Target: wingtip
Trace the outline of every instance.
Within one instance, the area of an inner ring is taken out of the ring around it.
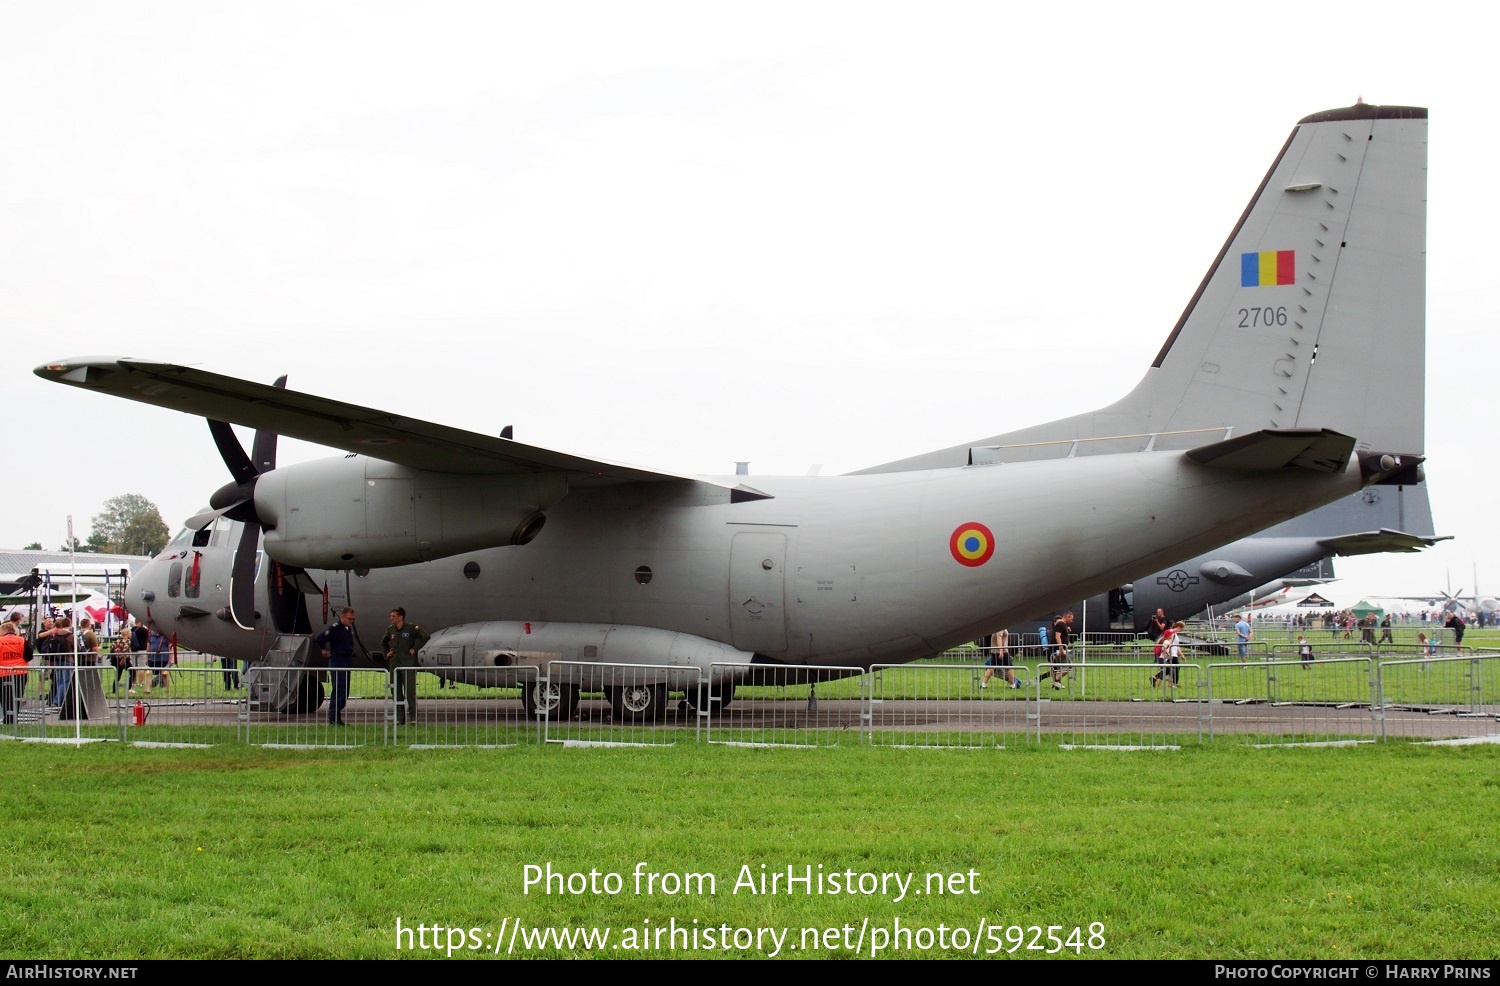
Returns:
[[[91,355],[54,359],[34,368],[35,375],[48,379],[67,379],[68,375],[80,370],[113,370],[130,361],[129,357],[110,355]]]
[[[114,371],[119,361],[118,357],[96,356],[87,356],[53,360],[36,367],[33,372],[39,377],[56,382],[85,386],[98,378],[100,374]]]

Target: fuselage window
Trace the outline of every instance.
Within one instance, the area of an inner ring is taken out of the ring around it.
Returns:
[[[169,569],[169,576],[167,589],[169,597],[176,598],[181,594],[181,586],[183,570],[183,566],[181,562],[173,562]]]

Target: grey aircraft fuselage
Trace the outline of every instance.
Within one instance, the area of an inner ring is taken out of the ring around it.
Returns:
[[[546,528],[531,544],[473,551],[430,562],[384,569],[309,572],[326,588],[333,616],[346,603],[364,616],[366,646],[374,646],[389,609],[399,605],[426,628],[504,620],[655,627],[724,642],[774,663],[867,666],[924,657],[1019,618],[1102,590],[1126,577],[1258,529],[1348,493],[1362,482],[1357,463],[1339,473],[1235,471],[1205,467],[1177,451],[858,476],[756,478],[757,487],[772,498],[739,503],[707,502],[700,488],[665,485],[574,489],[551,510]],[[256,626],[242,630],[224,612],[235,536],[224,519],[218,542],[198,549],[175,541],[132,582],[127,598],[132,612],[177,632],[180,643],[223,656],[258,659],[275,633],[266,596],[270,565],[260,565]],[[993,534],[993,551],[981,560],[966,557],[954,538],[975,523]],[[188,566],[199,551],[198,596],[170,593],[170,566]],[[308,600],[314,624],[324,615],[315,597]]]

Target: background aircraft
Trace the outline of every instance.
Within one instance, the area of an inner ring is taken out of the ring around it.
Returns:
[[[1434,535],[1426,483],[1366,489],[1251,536],[1167,568],[1086,601],[1089,630],[1145,630],[1151,614],[1161,607],[1173,619],[1192,617],[1213,606],[1217,611],[1260,603],[1269,605],[1283,589],[1319,584],[1334,580],[1332,557],[1384,552],[1414,552],[1448,538]]]
[[[1424,603],[1429,606],[1436,606],[1444,612],[1460,611],[1465,612],[1473,611],[1493,614],[1500,610],[1500,598],[1479,594],[1477,590],[1477,571],[1475,575],[1476,594],[1466,595],[1462,587],[1455,592],[1449,591],[1440,590],[1430,595],[1415,594],[1395,595],[1372,595],[1372,598],[1401,600]]]
[[[724,662],[861,667],[922,657],[1024,616],[1065,604],[1374,485],[1416,482],[1423,448],[1421,389],[1405,386],[1423,361],[1426,110],[1361,105],[1306,117],[1294,130],[1141,383],[1124,399],[1098,411],[1026,430],[1022,445],[986,439],[840,477],[687,477],[576,456],[167,363],[127,359],[58,360],[36,370],[44,379],[205,416],[232,477],[201,517],[132,583],[131,610],[175,631],[185,643],[227,656],[261,657],[279,636],[303,634],[342,602],[380,611],[399,604],[439,631],[422,655],[425,663],[500,684],[523,652],[586,662],[706,667]],[[345,450],[345,457],[275,468],[277,433]],[[665,680],[626,707],[616,698],[616,713],[655,714],[665,697]],[[1406,372],[1377,396],[1367,382],[1382,366],[1399,363]],[[248,455],[225,421],[258,429]]]

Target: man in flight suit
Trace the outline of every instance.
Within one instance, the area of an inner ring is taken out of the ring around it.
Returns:
[[[391,611],[391,623],[384,635],[382,642],[388,664],[394,673],[397,724],[414,723],[416,719],[417,697],[416,681],[417,653],[431,638],[418,624],[407,624],[405,608],[397,607]]]

